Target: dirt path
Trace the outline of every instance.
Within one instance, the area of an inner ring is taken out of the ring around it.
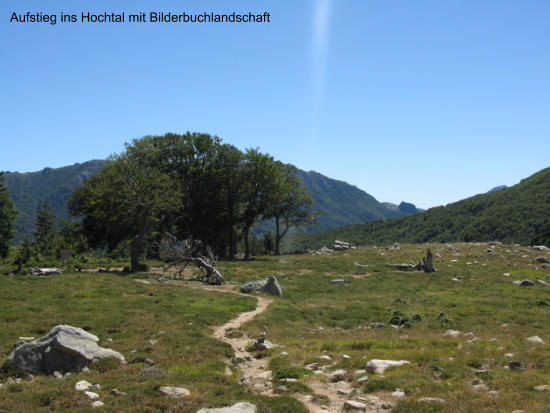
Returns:
[[[237,338],[226,337],[226,332],[233,330],[238,330],[245,324],[266,311],[274,299],[261,296],[253,296],[258,302],[257,307],[253,311],[241,313],[235,318],[216,328],[211,336],[228,344],[234,349],[235,357],[244,360],[236,365],[240,375],[242,383],[252,388],[256,393],[268,396],[273,396],[273,384],[271,380],[272,373],[268,368],[268,358],[255,359],[252,353],[246,352],[246,346],[256,340],[245,335]],[[387,412],[391,405],[382,398],[374,395],[370,395],[363,397],[359,396],[351,383],[346,381],[332,383],[327,377],[330,373],[330,366],[327,366],[326,373],[321,377],[314,375],[305,383],[312,389],[316,395],[324,396],[328,402],[324,405],[314,401],[314,397],[310,395],[300,394],[293,395],[299,400],[303,402],[311,413],[332,413],[348,411],[356,411],[368,413],[381,412]],[[250,295],[241,293],[235,290],[236,284],[229,283],[222,286],[210,286],[197,282],[172,280],[167,282],[171,284],[239,295],[246,297],[251,297]],[[344,403],[349,400],[361,403],[366,407],[363,409],[345,410]],[[136,279],[137,282],[149,284],[153,281]]]

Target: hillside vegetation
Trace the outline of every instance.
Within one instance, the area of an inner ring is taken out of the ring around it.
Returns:
[[[433,208],[421,213],[401,218],[349,226],[316,233],[297,234],[288,239],[285,248],[289,250],[302,250],[329,245],[337,238],[359,244],[368,244],[398,242],[420,243],[429,242],[481,241],[494,240],[526,244],[542,234],[547,233],[550,226],[550,168],[547,168],[523,180],[515,186],[475,196],[455,203]]]
[[[60,168],[46,168],[41,171],[24,173],[14,172],[5,172],[5,183],[18,211],[15,224],[16,230],[15,241],[20,244],[26,234],[32,240],[36,213],[46,202],[57,218],[70,219],[67,203],[74,190],[82,186],[85,181],[104,168],[105,160],[92,160]],[[400,217],[417,212],[416,206],[402,202],[407,208],[387,203],[382,203],[361,189],[342,181],[332,179],[314,171],[298,170],[298,175],[304,186],[312,197],[314,209],[320,212],[314,224],[297,230],[307,232],[324,230],[347,225],[381,219]],[[273,231],[274,226],[269,223],[261,223],[253,233],[258,234]]]

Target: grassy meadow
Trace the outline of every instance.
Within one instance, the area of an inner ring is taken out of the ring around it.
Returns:
[[[307,410],[293,398],[295,392],[311,392],[311,382],[327,379],[302,368],[311,363],[334,364],[329,370],[344,369],[351,373],[364,368],[369,359],[408,360],[412,364],[387,370],[383,376],[369,373],[369,380],[360,384],[353,380],[357,396],[379,395],[392,401],[394,412],[510,412],[518,408],[530,412],[549,412],[550,392],[535,391],[534,386],[550,384],[550,286],[519,287],[511,281],[544,279],[550,272],[533,258],[549,254],[516,245],[460,244],[431,244],[438,273],[400,272],[385,264],[419,261],[428,245],[402,245],[398,248],[368,246],[319,256],[311,254],[261,257],[248,261],[220,261],[218,267],[226,279],[236,284],[276,274],[283,291],[267,311],[242,328],[251,338],[266,330],[268,340],[281,346],[269,351],[274,383],[286,377],[299,377],[299,383],[287,383],[288,393],[275,397],[256,396],[238,379],[230,346],[210,338],[211,326],[221,325],[241,312],[254,309],[256,302],[251,298],[165,283],[141,284],[133,278],[151,278],[153,274],[123,275],[80,272],[47,277],[0,276],[0,364],[5,360],[18,336],[41,336],[60,323],[83,327],[99,337],[102,345],[119,351],[127,358],[127,365],[97,366],[87,373],[75,373],[63,379],[39,376],[0,388],[0,411],[48,411],[54,409],[89,408],[89,401],[74,390],[75,382],[83,379],[103,386],[99,393],[108,411],[167,411],[195,412],[201,407],[226,405],[245,400],[256,403],[261,412],[301,412]],[[184,386],[191,391],[191,397],[174,401],[157,391],[160,386]],[[142,374],[145,357],[154,361],[155,375]],[[512,370],[505,368],[511,360],[521,362],[526,370]],[[424,396],[445,399],[443,404],[417,401]],[[393,399],[390,395],[397,387],[407,394],[403,399]],[[527,337],[540,336],[547,344],[530,343]],[[448,329],[460,330],[459,337],[443,336]],[[124,396],[109,395],[112,388],[128,393]],[[474,391],[474,384],[484,383],[488,390]],[[330,284],[335,278],[344,278],[345,284]],[[0,381],[4,383],[10,373],[1,373]],[[333,361],[320,360],[320,355],[329,355]],[[233,375],[226,375],[226,366],[233,368]],[[386,327],[374,328],[372,323],[383,323]],[[400,328],[391,328],[390,323],[402,324]]]

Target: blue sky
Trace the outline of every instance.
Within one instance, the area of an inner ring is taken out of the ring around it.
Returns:
[[[410,201],[423,208],[448,203],[488,190],[500,184],[511,185],[550,164],[550,2],[544,0],[428,1],[357,0],[251,1],[117,1],[61,1],[1,1],[0,56],[1,101],[0,170],[31,171],[99,158],[122,151],[124,142],[152,133],[199,131],[215,134],[240,148],[257,147],[283,161],[354,184],[382,201]],[[152,12],[271,12],[270,24],[87,24],[9,23],[11,13],[42,12],[50,13],[111,12]]]

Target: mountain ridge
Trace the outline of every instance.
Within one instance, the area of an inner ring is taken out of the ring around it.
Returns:
[[[33,237],[35,213],[47,202],[53,213],[59,218],[67,219],[69,215],[67,207],[67,202],[75,189],[82,185],[84,181],[103,168],[105,161],[97,159],[58,168],[45,168],[39,171],[31,172],[5,172],[4,176],[7,188],[19,213],[16,219],[16,242],[20,242],[25,235]],[[410,214],[413,210],[408,211],[394,210],[386,207],[371,195],[349,183],[327,177],[318,172],[298,170],[299,177],[312,196],[314,203],[314,209],[322,211],[315,225],[299,229],[299,231],[318,231],[361,222],[398,217]],[[269,226],[259,225],[265,231],[270,230]]]

